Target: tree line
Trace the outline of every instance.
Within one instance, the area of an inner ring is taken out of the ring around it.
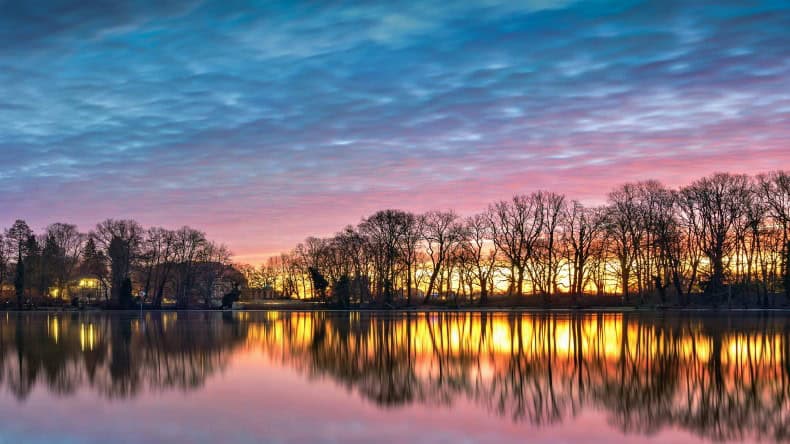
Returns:
[[[176,230],[157,227],[143,228],[137,221],[109,219],[97,224],[89,233],[80,232],[75,225],[64,223],[52,223],[41,233],[35,233],[24,220],[18,220],[0,235],[0,285],[4,297],[10,293],[17,306],[22,307],[29,303],[70,298],[78,279],[85,278],[97,283],[101,302],[109,307],[130,308],[137,299],[160,308],[166,297],[173,298],[179,307],[187,307],[210,296],[212,285],[227,272],[231,255],[227,248],[209,240],[203,232],[186,226]]]
[[[284,297],[312,297],[346,306],[357,302],[383,305],[425,303],[437,300],[485,304],[493,295],[536,296],[548,305],[561,296],[576,304],[588,296],[619,295],[626,304],[742,304],[748,306],[769,306],[787,300],[790,284],[788,233],[790,229],[790,171],[777,171],[753,176],[719,172],[674,190],[654,180],[623,184],[611,191],[605,204],[591,207],[551,191],[538,191],[493,203],[480,213],[463,218],[453,211],[429,211],[423,214],[391,209],[379,211],[327,238],[309,237],[289,252],[271,258],[260,268],[247,266],[242,269],[252,286],[271,288]]]

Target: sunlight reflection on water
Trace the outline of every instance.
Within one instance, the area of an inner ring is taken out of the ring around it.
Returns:
[[[525,438],[538,441],[676,442],[703,441],[788,441],[790,327],[784,314],[753,314],[491,313],[168,312],[137,315],[89,313],[10,314],[0,319],[0,442],[105,442],[109,436],[121,442],[404,442],[521,442]]]

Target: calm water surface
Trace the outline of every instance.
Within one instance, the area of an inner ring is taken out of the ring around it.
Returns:
[[[486,443],[531,442],[782,442],[790,440],[790,322],[786,314],[726,314],[706,315],[437,313],[433,314],[317,313],[222,313],[181,312],[149,314],[0,314],[0,443],[50,442],[87,443],[123,442],[290,443],[334,442],[343,443],[394,442]]]

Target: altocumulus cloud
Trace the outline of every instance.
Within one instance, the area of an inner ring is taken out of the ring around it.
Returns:
[[[785,2],[647,2],[496,1],[361,2],[140,1],[0,1],[0,179],[3,225],[24,216],[38,228],[57,219],[76,221],[86,230],[100,217],[135,217],[147,224],[192,224],[227,242],[245,260],[286,248],[308,234],[326,234],[380,207],[478,209],[491,200],[546,187],[588,200],[601,199],[610,185],[652,176],[675,185],[714,170],[751,172],[787,166],[790,156],[790,6]]]

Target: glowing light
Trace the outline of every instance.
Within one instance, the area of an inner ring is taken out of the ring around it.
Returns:
[[[96,345],[97,340],[96,333],[94,326],[91,322],[86,326],[83,322],[80,326],[80,343],[82,351],[93,351]]]
[[[79,284],[78,284],[80,288],[94,289],[99,287],[99,280],[94,278],[83,278],[79,280]]]
[[[55,344],[59,344],[60,334],[60,321],[57,317],[49,318],[48,316],[48,332],[50,336],[54,339]]]

